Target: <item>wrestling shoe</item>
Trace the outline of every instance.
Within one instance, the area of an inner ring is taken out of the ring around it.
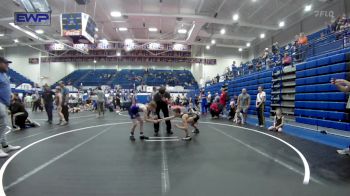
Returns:
[[[130,139],[131,141],[135,141],[136,140],[134,136],[132,135],[131,134]]]
[[[168,131],[167,132],[168,135],[172,135],[174,133],[171,131],[172,130]]]
[[[192,138],[189,136],[185,136],[187,137],[182,138],[182,140],[186,141],[190,141]]]
[[[200,130],[199,132],[199,129],[196,129],[192,131],[192,133],[199,134]]]
[[[8,153],[8,152],[17,150],[21,148],[20,146],[16,146],[8,145],[8,146],[4,148],[3,146],[2,150],[6,153]]]
[[[156,131],[154,134],[155,137],[158,137],[159,135],[158,131],[157,133]]]
[[[337,150],[337,153],[343,155],[350,155],[350,149],[348,148],[344,148],[346,149]]]
[[[148,140],[149,138],[149,137],[142,135],[140,136],[140,140]]]
[[[0,150],[0,158],[8,157],[9,155],[6,153],[1,149]]]

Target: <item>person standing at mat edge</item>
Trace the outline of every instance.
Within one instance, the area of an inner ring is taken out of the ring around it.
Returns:
[[[265,123],[264,112],[266,98],[266,94],[263,90],[263,87],[261,86],[258,87],[258,92],[256,100],[256,105],[258,120],[258,126],[263,127],[264,127]]]
[[[69,93],[70,93],[68,88],[67,87],[66,88],[64,83],[65,82],[61,81],[60,80],[59,85],[61,89],[62,97],[62,113],[64,116],[65,122],[61,123],[61,125],[67,125],[69,121],[69,112],[68,107]]]
[[[237,105],[238,105],[243,115],[243,119],[241,119],[241,124],[245,124],[245,123],[247,119],[248,111],[250,106],[251,100],[250,95],[248,94],[246,89],[244,88],[243,87],[242,92],[238,97]]]
[[[8,155],[7,153],[11,151],[20,149],[22,147],[18,146],[14,146],[10,145],[7,143],[6,134],[6,130],[8,126],[8,120],[7,109],[11,102],[11,94],[10,81],[6,73],[8,72],[8,67],[11,62],[6,59],[2,57],[0,57],[0,140],[2,148],[1,150],[0,148],[0,157],[7,157]]]
[[[350,91],[350,81],[349,81],[342,79],[332,79],[331,82],[333,84],[341,91],[347,93],[349,93]],[[348,114],[348,118],[347,120],[350,124],[350,94],[347,102],[346,109],[346,110]],[[350,155],[350,144],[349,147],[341,150],[337,150],[338,153],[346,155],[344,154]]]
[[[169,117],[169,113],[168,104],[170,104],[171,100],[171,98],[170,93],[167,92],[165,87],[163,86],[161,87],[160,87],[158,91],[154,96],[154,98],[153,98],[157,105],[156,109],[156,113],[159,120],[160,118],[160,110],[162,110],[164,117],[164,118]],[[164,122],[166,122],[166,126],[167,134],[171,135],[172,134],[173,134],[170,120],[168,120]],[[155,123],[154,124],[154,130],[155,134],[153,135],[158,136],[159,134],[159,122]]]
[[[98,115],[97,117],[101,117],[101,113],[104,117],[104,112],[105,100],[105,96],[104,92],[103,92],[101,87],[98,87],[96,93],[97,97],[97,101]]]
[[[46,121],[50,124],[52,124],[53,116],[52,118],[53,106],[53,98],[55,95],[55,93],[51,91],[50,87],[46,84],[44,86],[42,97],[44,104],[45,110],[47,114],[48,118],[48,121]]]

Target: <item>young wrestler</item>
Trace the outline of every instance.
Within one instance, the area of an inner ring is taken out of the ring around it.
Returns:
[[[237,106],[237,107],[234,119],[233,120],[234,123],[239,124],[244,124],[244,119],[241,107],[239,106]]]
[[[176,127],[185,131],[185,137],[181,139],[188,141],[192,139],[190,135],[189,136],[188,126],[190,125],[196,129],[192,132],[198,135],[199,131],[199,130],[197,126],[198,121],[200,118],[198,114],[194,113],[182,113],[180,108],[175,108],[174,110],[173,108],[174,116],[169,117],[159,120],[168,120],[176,118],[181,118],[182,120],[182,125],[180,125],[176,124]]]
[[[280,109],[276,109],[276,116],[274,118],[274,125],[268,128],[269,131],[273,131],[282,132],[282,128],[284,124],[284,118]]]
[[[144,136],[143,129],[143,123],[144,121],[154,123],[158,123],[161,121],[159,120],[153,120],[155,119],[151,117],[151,113],[156,111],[157,104],[153,101],[146,105],[142,104],[135,104],[137,103],[132,104],[132,105],[129,110],[129,114],[133,124],[131,129],[130,140],[135,141],[134,132],[136,128],[138,123],[139,123],[140,129],[140,140],[149,139],[148,137]],[[145,113],[144,114],[144,118],[142,120],[140,113],[141,112]]]

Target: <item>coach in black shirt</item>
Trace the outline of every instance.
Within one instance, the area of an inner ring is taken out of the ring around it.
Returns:
[[[162,86],[162,88],[161,86],[156,94],[155,94],[153,98],[154,100],[157,104],[156,113],[159,119],[160,119],[160,110],[163,112],[164,118],[169,117],[168,103],[169,104],[171,100],[170,94],[167,91],[166,93],[166,88]],[[173,132],[171,130],[171,123],[168,119],[168,121],[164,121],[166,122],[166,127],[168,135],[169,134],[173,134]],[[158,136],[159,128],[159,123],[155,123],[154,126],[155,136]]]
[[[42,97],[44,104],[46,112],[48,117],[48,121],[46,121],[50,124],[52,124],[52,119],[53,103],[53,98],[55,94],[56,93],[53,93],[48,85],[46,84],[44,87]]]

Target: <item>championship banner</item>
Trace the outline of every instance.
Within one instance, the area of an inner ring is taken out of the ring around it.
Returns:
[[[190,52],[191,50],[191,46],[182,44],[163,44],[151,43],[147,44],[139,43],[128,44],[120,43],[98,43],[96,44],[85,44],[84,48],[88,49],[89,50],[106,50],[106,49],[110,50],[114,49],[116,50],[120,49],[139,50],[146,50],[161,51],[168,50],[166,51],[185,52]],[[55,44],[46,45],[46,50],[51,51],[69,50],[71,49],[61,44],[53,43]],[[72,36],[78,33],[80,33],[80,31],[74,30],[62,30],[62,36]],[[75,43],[70,46],[75,47]]]
[[[92,62],[95,60],[99,61],[116,62],[177,62],[190,63],[188,64],[195,63],[211,65],[216,65],[216,59],[191,58],[185,57],[181,58],[177,57],[105,57],[107,56],[101,57],[89,57],[73,56],[67,57],[62,56],[58,57],[45,57],[41,58],[41,62],[45,63],[46,62]]]

